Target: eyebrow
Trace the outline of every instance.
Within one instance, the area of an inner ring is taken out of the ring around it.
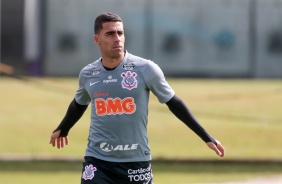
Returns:
[[[111,30],[113,31],[109,31],[104,34],[112,34],[117,32],[118,33],[123,33],[125,31],[121,31],[117,30],[118,31],[115,30]]]

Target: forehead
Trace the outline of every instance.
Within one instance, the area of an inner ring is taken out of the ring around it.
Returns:
[[[101,30],[102,32],[115,31],[123,31],[123,23],[121,22],[106,22],[104,23],[103,24],[103,29]]]

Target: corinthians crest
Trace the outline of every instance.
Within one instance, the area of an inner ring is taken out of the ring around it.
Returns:
[[[138,82],[136,78],[137,74],[135,72],[127,71],[128,72],[123,72],[121,75],[122,79],[123,77],[121,84],[122,84],[122,88],[124,88],[129,90],[133,89],[138,87],[137,86]]]
[[[94,168],[92,164],[91,164],[87,166],[85,166],[85,170],[84,170],[82,178],[85,180],[89,180],[87,179],[91,180],[95,175],[94,173],[97,169],[95,166]]]

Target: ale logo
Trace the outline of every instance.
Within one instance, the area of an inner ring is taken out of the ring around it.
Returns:
[[[105,100],[106,99],[99,98],[95,99],[96,114],[99,116],[110,115],[116,115],[129,114],[133,114],[136,110],[136,103],[135,105],[134,100],[132,97],[128,97],[123,99],[117,98],[109,98]]]
[[[138,144],[137,143],[133,144],[118,145],[114,146],[108,143],[102,143],[101,142],[100,147],[104,152],[120,151],[125,151],[136,150],[138,148]]]

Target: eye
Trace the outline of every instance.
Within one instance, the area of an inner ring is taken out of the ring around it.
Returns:
[[[107,32],[106,35],[108,36],[113,35],[113,32]]]

